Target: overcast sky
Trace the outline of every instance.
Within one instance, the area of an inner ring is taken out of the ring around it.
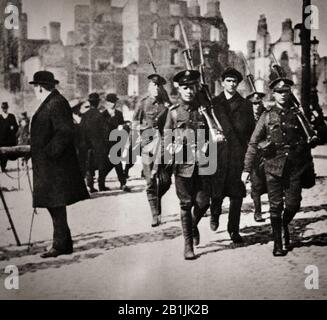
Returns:
[[[291,18],[293,22],[293,26],[301,21],[302,17],[302,0],[221,0],[221,12],[229,32],[229,43],[232,50],[241,50],[245,52],[247,40],[256,40],[257,24],[260,14],[265,14],[267,18],[268,28],[273,42],[277,41],[281,33],[281,23],[287,18]],[[42,38],[41,30],[42,26],[48,26],[50,21],[59,21],[62,25],[62,38],[65,43],[67,32],[74,29],[74,6],[77,4],[89,4],[89,0],[22,0],[23,4],[23,9],[28,15],[29,24],[28,29],[30,38]],[[319,29],[314,33],[320,41],[319,48],[319,54],[322,56],[327,55],[327,0],[312,0],[312,4],[316,5],[319,9],[319,20],[320,24]],[[206,0],[198,0],[201,4],[203,13],[206,11]],[[127,0],[113,0],[114,5],[123,5]]]

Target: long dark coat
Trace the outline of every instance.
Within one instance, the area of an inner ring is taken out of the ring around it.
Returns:
[[[244,159],[247,149],[248,143],[255,127],[255,123],[252,104],[237,93],[228,101],[226,98],[224,92],[213,99],[214,111],[216,116],[221,124],[228,143],[222,144],[218,147],[217,162],[218,169],[215,176],[211,181],[211,195],[214,197],[246,197],[246,192],[245,187],[241,180],[243,168]]]
[[[33,169],[33,207],[48,208],[65,206],[90,198],[81,174],[76,154],[74,143],[74,132],[72,115],[70,106],[66,99],[55,89],[41,105],[32,118],[31,129],[31,153]]]
[[[8,114],[8,116],[6,119],[1,116],[3,115],[0,115],[0,146],[13,146],[17,145],[17,143],[16,134],[18,129],[18,125],[15,116],[12,114]]]
[[[102,167],[104,163],[108,162],[109,146],[109,135],[106,128],[106,124],[105,119],[98,109],[92,107],[90,110],[83,114],[79,129],[80,129],[80,142],[79,144],[80,150],[81,167],[84,174],[88,168],[86,168],[86,164],[89,150],[93,150],[93,162],[94,170]]]

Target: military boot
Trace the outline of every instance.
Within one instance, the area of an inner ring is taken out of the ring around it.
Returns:
[[[149,199],[150,209],[151,207],[152,218],[152,222],[151,226],[154,228],[159,226],[160,224],[160,217],[159,212],[158,199],[154,198],[155,199]]]
[[[185,211],[183,210],[181,214],[181,221],[184,238],[185,243],[184,250],[184,256],[185,260],[192,260],[196,259],[196,257],[194,253],[193,244],[192,220],[192,216],[190,211]]]
[[[271,223],[273,234],[274,246],[273,250],[273,254],[275,257],[280,256],[285,256],[287,253],[287,251],[283,250],[282,237],[282,219],[279,217],[271,217]]]
[[[255,211],[254,216],[254,220],[257,222],[265,222],[265,220],[262,216],[262,211],[261,204],[260,195],[252,195],[252,197],[254,205]]]
[[[292,249],[292,246],[290,241],[289,224],[293,219],[296,213],[289,211],[291,210],[285,209],[284,211],[283,218],[283,222],[284,240],[284,245],[286,250],[288,250],[288,251]]]
[[[200,234],[198,229],[198,225],[201,219],[205,214],[207,210],[207,208],[203,209],[197,208],[199,207],[194,207],[192,218],[192,224],[193,242],[194,246],[198,246],[200,243]]]
[[[220,198],[215,198],[217,199],[212,199],[212,201],[210,209],[211,213],[210,218],[210,227],[212,231],[217,231],[217,230],[219,226],[219,217],[222,211],[222,208],[221,210],[223,200]]]

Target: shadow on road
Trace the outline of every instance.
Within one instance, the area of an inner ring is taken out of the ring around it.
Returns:
[[[261,225],[246,227],[239,231],[243,234],[244,244],[240,245],[232,244],[229,238],[220,239],[212,242],[204,246],[197,247],[206,250],[198,255],[200,256],[218,252],[224,250],[239,248],[259,244],[266,244],[272,241],[272,233],[270,224],[264,223],[266,224]],[[290,224],[290,228],[292,243],[292,247],[295,248],[315,246],[327,246],[327,232],[316,234],[311,236],[303,237],[303,234],[309,229],[311,224],[327,220],[327,215],[317,217],[296,219]],[[327,210],[327,204],[323,204],[318,206],[310,206],[302,208],[302,212],[310,212],[314,211]]]
[[[27,263],[18,266],[21,275],[22,274],[52,268],[59,268],[63,266],[82,262],[83,260],[93,259],[102,255],[107,251],[119,248],[174,239],[182,235],[182,229],[178,226],[172,226],[167,228],[155,230],[151,232],[146,232],[135,234],[110,237],[107,235],[115,230],[110,230],[85,234],[81,234],[74,237],[74,255],[70,256],[61,256],[58,258]],[[310,229],[310,225],[314,223],[327,220],[327,215],[318,217],[297,219],[292,222],[291,227],[292,239],[294,244],[294,248],[316,246],[327,246],[327,233],[316,234],[308,237],[303,237],[304,232]],[[270,224],[266,224],[246,227],[241,230],[245,242],[241,247],[246,247],[258,244],[265,244],[271,241],[271,229]],[[29,257],[44,252],[49,245],[50,241],[35,243],[29,252],[24,247],[20,248],[14,247],[0,247],[0,261],[7,261],[14,258]],[[240,247],[233,244],[229,238],[223,238],[198,247],[205,250],[199,256],[215,253],[224,250],[236,249]],[[305,212],[309,212],[323,210],[327,210],[327,204],[323,204],[318,206],[312,206],[301,208]],[[178,214],[168,215],[166,223],[171,220],[175,221]],[[97,252],[91,252],[92,249]]]
[[[123,247],[155,242],[174,239],[182,234],[180,227],[173,226],[168,228],[163,229],[152,232],[147,232],[136,234],[126,235],[109,238],[105,238],[100,236],[101,233],[107,233],[108,231],[101,232],[74,237],[74,256],[62,256],[56,258],[34,263],[28,263],[18,266],[20,275],[30,272],[51,268],[59,268],[66,265],[70,265],[75,263],[79,263],[84,260],[93,259],[104,254],[107,251]],[[0,251],[4,252],[4,254],[0,255],[0,260],[9,260],[15,258],[39,254],[44,252],[49,244],[49,243],[40,242],[35,244],[29,252],[23,249],[18,250],[9,250],[3,247],[0,247]],[[91,250],[99,250],[99,252],[90,253],[84,252]],[[83,245],[78,243],[83,242]]]

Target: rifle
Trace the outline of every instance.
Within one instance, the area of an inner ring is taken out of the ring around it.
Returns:
[[[226,141],[225,137],[223,133],[223,129],[220,123],[214,113],[211,94],[205,80],[204,69],[205,65],[201,39],[200,39],[199,44],[200,58],[201,62],[199,66],[200,78],[200,83],[201,87],[198,96],[200,104],[199,111],[205,118],[207,122],[212,139],[212,141],[217,142],[221,142]],[[187,70],[195,70],[192,55],[192,50],[190,47],[184,26],[182,21],[180,19],[180,25],[185,46],[183,53],[185,59]],[[209,109],[209,112],[206,110]]]
[[[154,61],[151,49],[150,48],[148,42],[145,42],[146,46],[150,59],[149,65],[150,64],[151,64],[155,74],[157,74],[157,69],[155,64]]]
[[[253,75],[250,71],[250,69],[248,65],[248,63],[245,58],[243,54],[242,53],[242,57],[245,67],[246,65],[246,76],[248,80],[251,90],[251,92],[257,92],[257,90],[255,84],[255,80]]]
[[[167,92],[163,86],[164,85],[160,85],[159,88],[161,95],[163,101],[166,107],[170,107],[172,103],[171,102]],[[149,65],[150,63],[153,69],[155,74],[158,74],[156,64],[155,66],[153,55],[149,45],[148,42],[145,42],[146,47],[149,55],[150,60]]]
[[[319,143],[319,139],[316,132],[313,128],[311,124],[302,110],[299,102],[293,93],[291,91],[291,101],[293,105],[295,113],[303,129],[306,136],[308,145],[309,145],[313,148],[317,146]],[[285,74],[281,66],[279,65],[275,56],[272,51],[271,55],[273,59],[273,63],[272,67],[275,72],[279,78],[284,78]]]

